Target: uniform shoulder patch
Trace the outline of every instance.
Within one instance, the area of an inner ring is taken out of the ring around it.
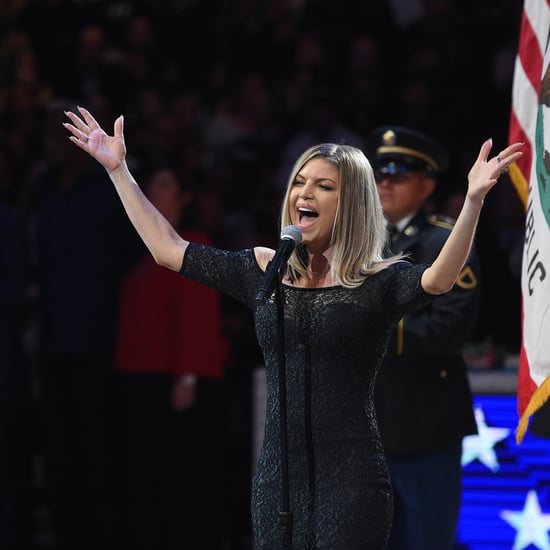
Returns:
[[[432,225],[445,228],[451,230],[455,223],[455,219],[450,217],[438,214],[433,214],[428,216],[427,221]]]
[[[465,266],[462,270],[457,278],[456,285],[466,290],[470,290],[476,287],[478,283],[477,278],[470,266]]]

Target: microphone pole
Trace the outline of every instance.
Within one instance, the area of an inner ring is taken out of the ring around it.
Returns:
[[[265,304],[273,293],[276,305],[278,340],[278,380],[280,451],[281,455],[281,508],[279,512],[279,521],[281,529],[282,550],[292,550],[292,512],[290,508],[288,462],[287,418],[286,371],[284,321],[284,296],[282,288],[282,278],[285,271],[287,262],[295,246],[301,243],[302,238],[301,231],[296,226],[288,226],[282,229],[280,244],[274,258],[267,267],[265,276],[256,298],[257,303]]]
[[[281,508],[279,512],[279,522],[281,527],[282,545],[282,550],[292,550],[292,525],[293,519],[290,507],[289,490],[288,457],[287,424],[286,369],[284,325],[284,298],[281,286],[281,274],[279,274],[279,284],[275,292],[277,307],[278,335],[278,363],[279,416],[280,438],[281,466]]]

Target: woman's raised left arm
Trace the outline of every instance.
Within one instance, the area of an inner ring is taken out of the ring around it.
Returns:
[[[468,174],[468,189],[463,206],[451,233],[439,254],[430,267],[424,271],[421,282],[423,289],[430,294],[441,294],[449,291],[455,283],[470,253],[479,217],[485,197],[497,182],[498,176],[508,171],[509,165],[522,156],[523,143],[515,143],[507,147],[497,156],[489,158],[493,140],[489,139],[482,144],[479,155]]]

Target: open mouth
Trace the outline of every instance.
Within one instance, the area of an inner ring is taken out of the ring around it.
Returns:
[[[309,225],[315,221],[319,217],[318,213],[311,209],[303,207],[299,207],[298,210],[298,216],[299,222],[301,226],[305,226]]]
[[[315,221],[319,216],[319,214],[310,208],[300,207],[298,210],[298,220],[301,228],[303,228],[308,226],[315,222]]]

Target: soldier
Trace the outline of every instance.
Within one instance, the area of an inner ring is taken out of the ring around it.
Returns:
[[[376,409],[394,491],[394,519],[389,548],[395,550],[449,550],[454,549],[461,497],[461,460],[462,438],[477,431],[466,367],[462,351],[474,329],[479,303],[479,266],[474,252],[470,257],[453,289],[448,293],[440,296],[427,307],[406,315],[400,322],[390,341],[386,358],[378,376],[376,390]],[[408,128],[387,126],[373,130],[368,139],[368,154],[376,174],[378,190],[387,219],[390,238],[388,245],[394,253],[406,252],[413,263],[431,263],[438,255],[452,228],[454,220],[429,213],[428,201],[434,192],[440,174],[448,167],[449,159],[443,148],[426,135]]]

